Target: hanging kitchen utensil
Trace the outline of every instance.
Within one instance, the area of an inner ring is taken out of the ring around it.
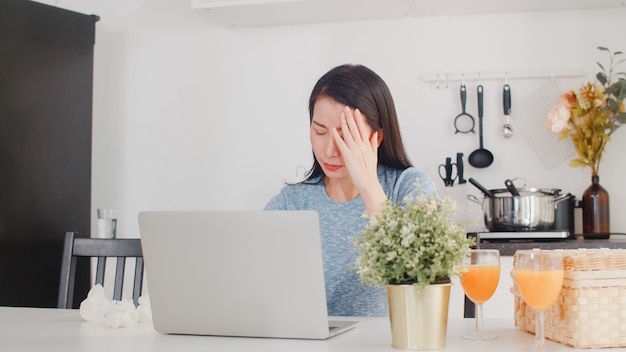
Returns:
[[[558,98],[561,94],[555,82],[551,81],[543,87],[536,91],[519,103],[516,103],[516,107],[512,112],[512,118],[516,121],[516,125],[528,141],[543,164],[547,169],[551,169],[571,158],[575,151],[573,143],[568,140],[558,140],[558,134],[547,131],[546,124],[546,119],[550,109],[558,104]]]
[[[461,82],[460,90],[461,104],[462,108],[462,112],[455,117],[454,122],[455,129],[455,133],[474,133],[474,129],[475,123],[473,116],[472,116],[466,112],[466,105],[467,93],[465,84]]]
[[[495,197],[493,193],[481,184],[479,183],[474,179],[470,177],[468,180],[471,184],[478,188],[485,196],[489,198],[493,198]]]
[[[451,158],[447,156],[445,164],[440,164],[438,169],[439,175],[443,182],[446,187],[450,187],[453,185],[454,181],[457,177],[458,176],[453,174],[453,168],[455,164],[451,162]],[[442,167],[444,170],[444,174],[442,174]]]
[[[456,156],[456,166],[457,170],[458,184],[463,184],[467,182],[463,177],[464,171],[464,167],[462,157],[463,159],[463,153],[457,153]]]
[[[471,153],[468,159],[469,163],[474,167],[479,168],[485,168],[491,165],[494,158],[492,153],[488,150],[483,147],[483,85],[478,85],[477,89],[478,97],[478,109],[479,131],[479,148]]]
[[[508,190],[511,194],[513,196],[519,196],[520,194],[516,187],[511,179],[507,179],[506,181],[505,179],[505,185]]]
[[[502,128],[502,133],[505,138],[510,138],[513,134],[513,128],[510,122],[511,104],[511,92],[509,84],[505,84],[503,88],[503,106],[504,112],[505,122]]]

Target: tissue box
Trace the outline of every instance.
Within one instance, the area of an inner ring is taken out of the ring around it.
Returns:
[[[577,348],[597,348],[626,346],[626,251],[619,249],[578,249],[576,250],[557,250],[562,253],[565,273],[562,290],[557,300],[545,315],[545,338]],[[515,302],[515,326],[532,333],[535,329],[535,313],[524,301],[514,285],[512,290]]]

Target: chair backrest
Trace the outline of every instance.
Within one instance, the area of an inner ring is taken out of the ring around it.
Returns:
[[[124,271],[127,258],[135,258],[135,270],[133,284],[133,302],[137,306],[142,290],[144,267],[143,257],[140,239],[110,239],[78,238],[76,232],[67,232],[65,236],[64,248],[61,269],[61,273],[58,302],[57,308],[72,308],[76,262],[77,257],[86,257],[97,258],[95,284],[100,284],[104,286],[106,260],[109,256],[117,258],[114,279],[113,300],[121,300],[124,280]]]

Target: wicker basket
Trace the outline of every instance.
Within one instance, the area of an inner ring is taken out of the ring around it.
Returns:
[[[554,341],[566,344],[576,348],[626,347],[626,251],[619,249],[578,249],[576,250],[559,250],[563,256],[565,273],[562,290],[556,302],[545,315],[545,337]],[[535,312],[525,303],[515,285],[511,290],[515,300],[515,326],[534,334],[535,326]]]

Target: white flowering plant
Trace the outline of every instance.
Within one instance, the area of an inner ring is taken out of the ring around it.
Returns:
[[[419,192],[415,196],[407,197],[402,204],[392,204],[389,200],[385,203],[380,213],[370,217],[367,225],[360,237],[353,237],[352,241],[358,253],[356,266],[361,282],[366,285],[397,284],[413,284],[419,292],[430,283],[447,282],[451,278],[460,275],[457,268],[476,241],[466,236],[465,230],[461,222],[451,220],[456,211],[456,203],[448,197],[442,199]]]

